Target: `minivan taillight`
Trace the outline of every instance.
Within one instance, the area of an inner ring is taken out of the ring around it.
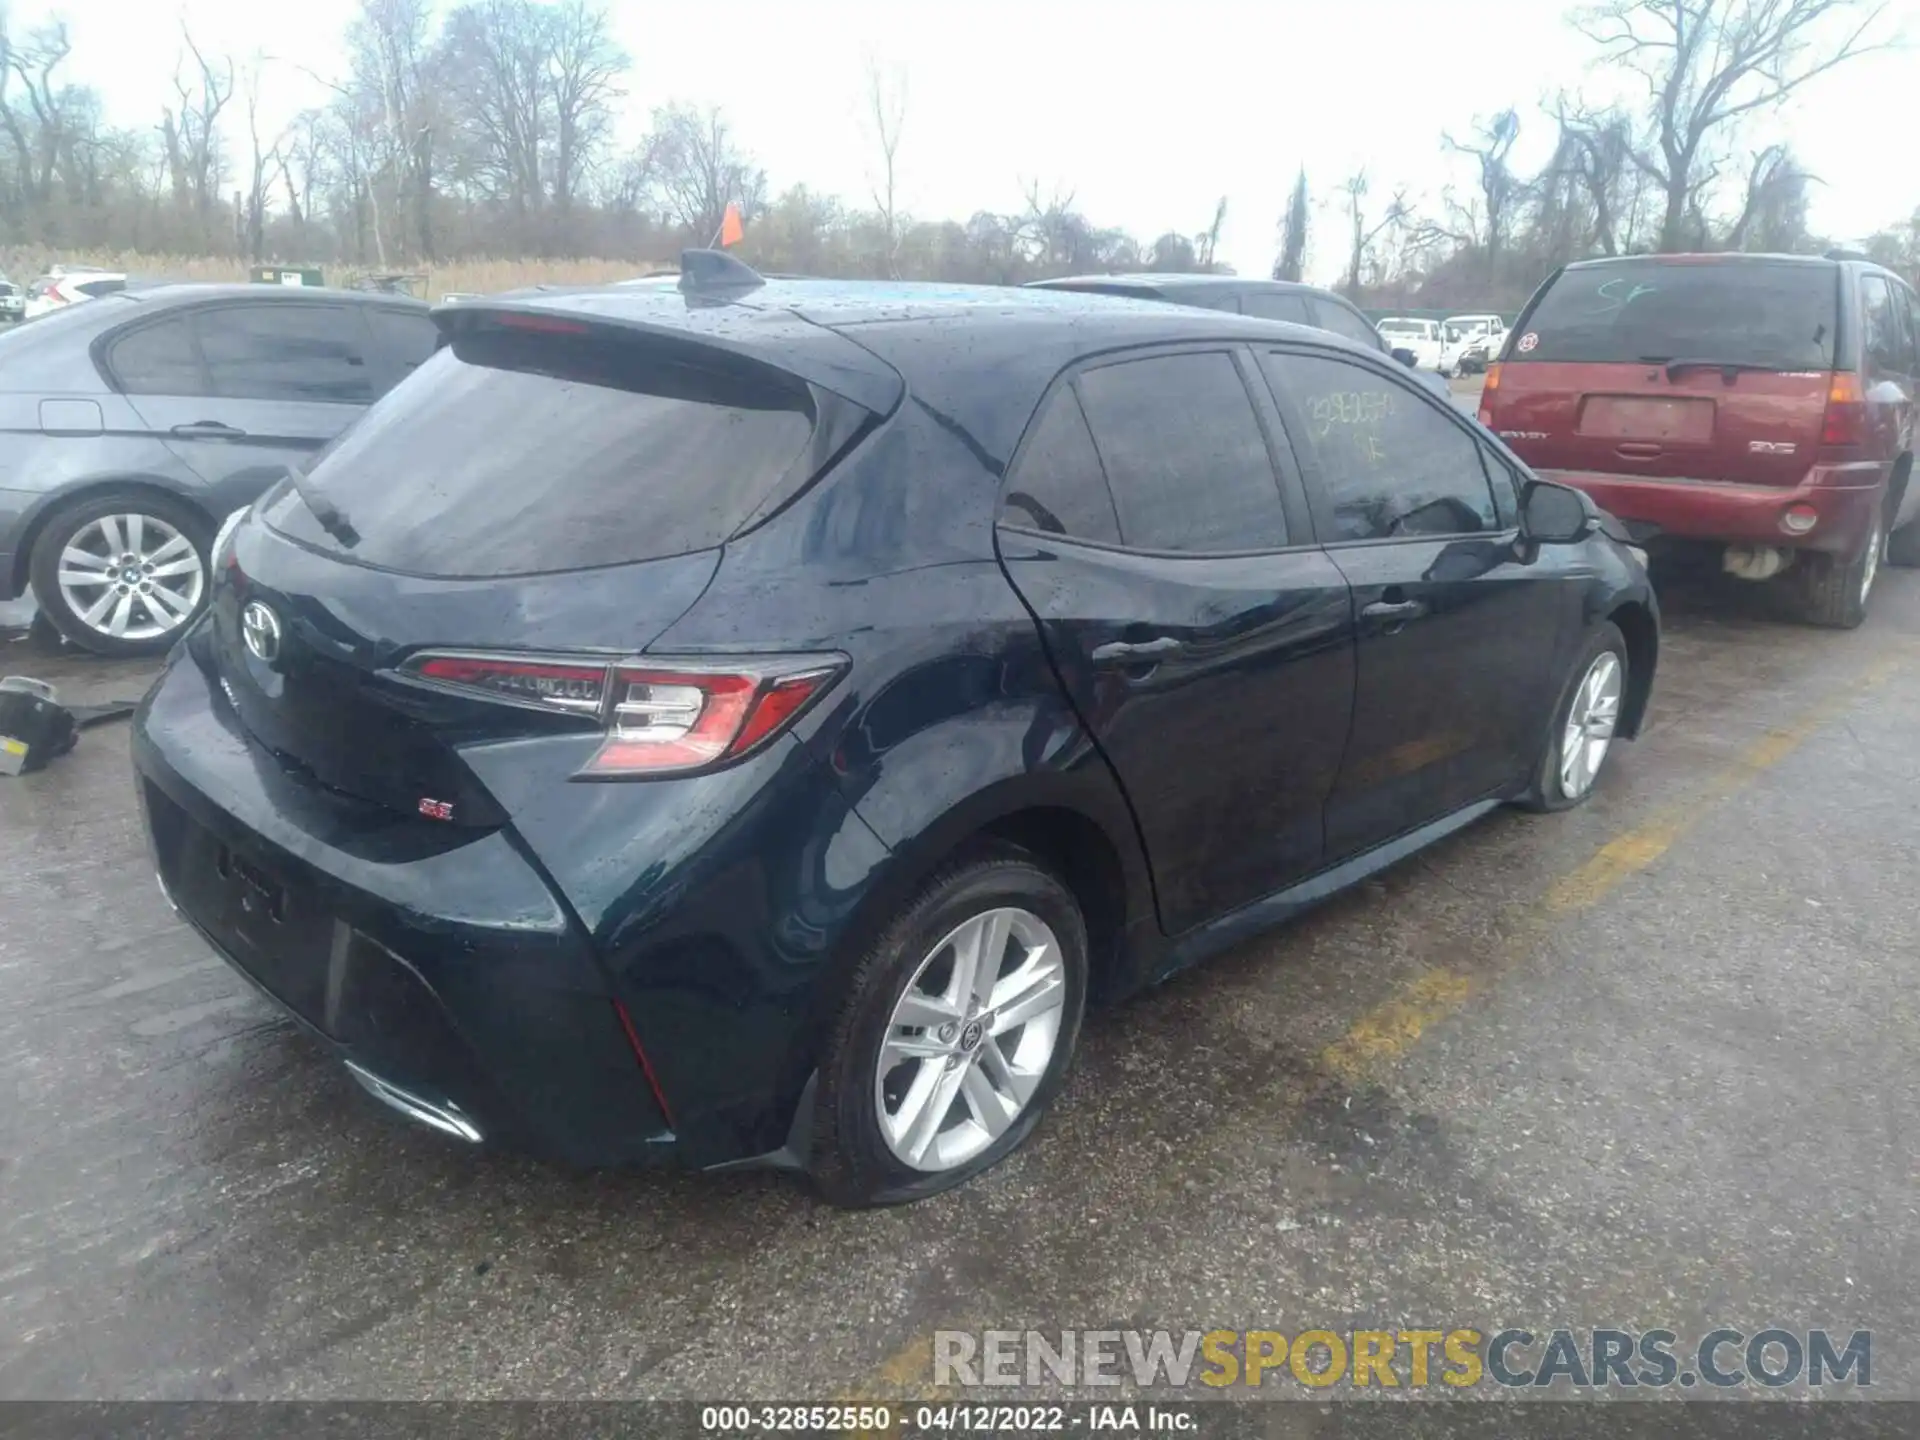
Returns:
[[[1479,421],[1482,425],[1491,427],[1494,419],[1494,406],[1501,383],[1501,364],[1497,362],[1490,365],[1486,372],[1478,414]]]
[[[606,737],[579,775],[610,778],[686,773],[728,763],[754,751],[785,730],[845,672],[846,660],[838,655],[789,656],[720,661],[640,658],[605,661],[592,658],[428,651],[413,655],[400,669],[404,677],[454,694],[595,719]]]
[[[1866,405],[1858,374],[1838,371],[1832,375],[1827,399],[1821,444],[1828,448],[1856,447],[1866,440]]]

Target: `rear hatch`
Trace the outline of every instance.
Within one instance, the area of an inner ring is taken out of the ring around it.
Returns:
[[[1802,480],[1820,445],[1836,356],[1840,276],[1834,264],[1723,258],[1649,258],[1570,268],[1560,274],[1523,315],[1482,404],[1481,418],[1535,467],[1659,478],[1689,478],[1789,486]]]
[[[892,375],[856,346],[787,315],[764,327],[666,324],[685,303],[661,297],[662,324],[642,325],[467,304],[441,315],[442,349],[321,455],[309,475],[289,475],[239,531],[217,577],[211,622],[191,642],[249,732],[289,770],[336,794],[399,814],[488,827],[507,817],[458,756],[468,744],[547,740],[564,777],[605,742],[616,658],[637,655],[701,596],[726,541],[791,499],[864,431],[876,413],[838,390],[884,405]],[[424,651],[453,656],[422,684]]]

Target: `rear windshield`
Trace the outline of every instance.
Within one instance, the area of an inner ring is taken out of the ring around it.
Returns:
[[[579,569],[676,555],[719,545],[743,525],[805,450],[814,428],[807,392],[740,371],[665,356],[643,342],[484,330],[444,347],[328,448],[299,486],[315,508],[287,495],[273,506],[269,521],[295,538],[385,569],[430,576],[480,577]]]
[[[1511,354],[1516,360],[1603,363],[1665,362],[1677,359],[1707,360],[1785,370],[1831,369],[1833,362],[1837,305],[1837,271],[1829,266],[1742,261],[1722,264],[1634,263],[1567,271],[1554,283],[1528,318]]]

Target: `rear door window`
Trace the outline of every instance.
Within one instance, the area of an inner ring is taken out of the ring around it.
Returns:
[[[1314,304],[1318,327],[1362,344],[1375,351],[1383,349],[1381,337],[1364,317],[1340,304],[1323,298],[1316,298]]]
[[[1261,355],[1262,365],[1285,412],[1291,410],[1289,430],[1313,459],[1334,523],[1333,541],[1361,541],[1413,536],[1476,534],[1499,530],[1500,519],[1475,436],[1402,383],[1368,366],[1329,356],[1275,350]]]
[[[1512,358],[1520,361],[1636,364],[1688,359],[1757,366],[1784,371],[1832,369],[1837,315],[1837,269],[1823,264],[1739,260],[1717,263],[1640,261],[1566,270],[1530,313]]]
[[[1026,529],[1113,544],[1121,541],[1118,520],[1102,466],[1080,404],[1071,385],[1056,391],[1024,448],[1004,497],[1001,518],[1005,523]]]
[[[483,577],[583,569],[680,554],[717,546],[739,529],[803,454],[814,428],[805,386],[779,386],[755,372],[663,359],[642,344],[489,330],[462,337],[423,364],[416,382],[392,390],[332,446],[304,483],[339,511],[347,527],[323,528],[301,504],[276,506],[272,522],[305,542],[387,569],[444,577]]]
[[[357,306],[274,303],[226,305],[200,312],[196,325],[214,393],[224,398],[367,405],[375,398],[376,369],[368,364],[369,336]]]
[[[105,359],[112,378],[123,393],[140,395],[198,397],[210,394],[194,335],[190,315],[179,316],[134,328],[113,341]]]
[[[1075,382],[1111,491],[1123,543],[1131,548],[1196,553],[1225,553],[1285,547],[1289,540],[1278,483],[1255,411],[1232,355],[1223,350],[1164,355],[1105,366],[1083,373]]]
[[[1267,292],[1255,290],[1244,293],[1242,297],[1242,309],[1246,315],[1304,325],[1313,324],[1304,296],[1284,292]]]

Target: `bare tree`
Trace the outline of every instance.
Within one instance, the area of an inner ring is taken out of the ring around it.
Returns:
[[[890,78],[882,76],[877,65],[869,59],[867,70],[867,119],[877,154],[874,171],[869,174],[869,188],[884,230],[886,249],[885,261],[888,277],[899,279],[899,258],[901,229],[897,203],[898,153],[907,107],[907,87],[905,74],[897,70]]]
[[[1383,236],[1407,223],[1411,213],[1404,188],[1396,189],[1380,219],[1369,223],[1366,201],[1371,187],[1367,170],[1361,169],[1347,179],[1342,186],[1349,221],[1350,245],[1345,288],[1350,298],[1359,299],[1364,283],[1364,268],[1375,243]]]
[[[739,205],[743,218],[750,218],[765,196],[765,175],[736,144],[730,126],[717,106],[703,111],[685,106],[668,106],[654,113],[655,154],[654,179],[656,193],[667,214],[697,244],[709,244],[720,228],[728,202]]]
[[[16,150],[21,197],[29,203],[44,202],[51,197],[56,169],[62,155],[72,143],[71,88],[55,80],[55,75],[71,54],[71,42],[63,19],[33,28],[18,47],[9,43],[0,25],[0,46],[4,47],[4,66],[0,66],[0,118]],[[30,115],[20,116],[6,100],[7,82],[16,79],[25,90]]]
[[[224,163],[221,146],[220,116],[233,95],[235,84],[234,68],[230,57],[209,58],[201,51],[183,21],[182,36],[193,63],[189,70],[185,53],[177,59],[173,83],[178,102],[177,107],[164,107],[162,130],[175,199],[197,215],[204,239],[211,239],[211,213],[223,189]]]
[[[612,38],[608,10],[587,0],[567,0],[545,13],[554,124],[554,156],[550,169],[554,205],[563,215],[570,210],[589,169],[611,132],[613,104],[624,95],[619,83],[631,61]]]
[[[264,257],[268,191],[277,170],[285,170],[280,151],[286,132],[263,145],[259,122],[259,100],[261,76],[266,63],[264,56],[256,55],[244,75],[244,99],[251,158],[248,187],[242,198],[240,219],[244,249],[251,260],[258,264]]]
[[[1471,136],[1464,142],[1455,139],[1451,133],[1443,133],[1444,148],[1475,160],[1477,172],[1477,235],[1469,233],[1482,250],[1489,282],[1496,279],[1526,188],[1510,166],[1510,155],[1520,133],[1520,119],[1516,109],[1507,108],[1485,122],[1477,122]]]
[[[1800,165],[1787,146],[1775,144],[1763,148],[1752,156],[1740,212],[1723,240],[1728,249],[1790,253],[1803,248],[1810,237],[1807,226],[1808,192],[1817,180]]]
[[[1563,96],[1557,101],[1553,112],[1561,133],[1561,145],[1554,164],[1562,166],[1585,200],[1590,214],[1590,243],[1606,255],[1617,255],[1627,249],[1626,210],[1635,199],[1644,174],[1635,163],[1632,125],[1628,118],[1614,111],[1591,111]]]
[[[1286,214],[1283,219],[1281,249],[1272,271],[1272,279],[1298,282],[1303,279],[1310,222],[1310,197],[1307,178],[1302,167],[1292,189]]]
[[[1211,274],[1215,268],[1215,257],[1220,233],[1224,225],[1228,204],[1227,197],[1223,196],[1218,201],[1211,223],[1207,229],[1195,236],[1195,260],[1197,270]]]
[[[472,164],[486,191],[518,214],[541,209],[546,196],[545,161],[556,125],[547,71],[549,56],[543,10],[526,0],[474,0],[450,13],[445,40],[452,90],[460,97],[462,121],[474,151]]]
[[[1875,37],[1886,6],[1883,0],[1608,0],[1577,15],[1576,27],[1599,47],[1602,60],[1638,72],[1648,87],[1650,142],[1634,151],[1635,160],[1660,187],[1665,201],[1657,248],[1671,252],[1702,241],[1707,192],[1719,176],[1728,130],[1744,117],[1775,106],[1813,80],[1856,57],[1884,47],[1890,42]]]

